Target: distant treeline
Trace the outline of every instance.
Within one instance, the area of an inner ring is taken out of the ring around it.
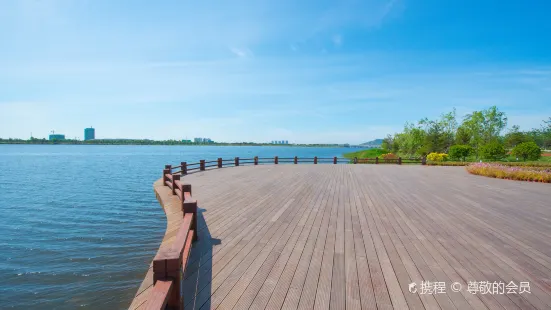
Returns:
[[[222,142],[204,143],[200,143],[175,140],[160,140],[138,139],[97,139],[84,141],[71,139],[57,140],[52,140],[33,138],[27,140],[21,139],[4,139],[0,138],[0,144],[41,144],[50,145],[54,144],[75,145],[198,145],[221,146],[277,146],[300,147],[333,147],[346,146],[348,145],[328,144],[287,144],[283,145],[267,143],[241,142],[226,143]]]
[[[547,120],[543,120],[539,128],[523,131],[516,125],[511,126],[507,132],[503,132],[508,125],[508,119],[505,113],[494,106],[484,110],[471,112],[458,122],[455,109],[451,112],[442,115],[437,119],[431,120],[425,118],[415,123],[406,123],[402,132],[387,136],[383,141],[382,148],[387,151],[404,156],[422,156],[431,153],[448,153],[452,147],[457,145],[472,150],[471,155],[477,158],[489,150],[496,149],[511,149],[522,143],[534,143],[542,149],[551,149],[551,117]]]

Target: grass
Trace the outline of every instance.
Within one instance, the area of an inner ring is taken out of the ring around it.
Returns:
[[[362,150],[355,152],[347,153],[343,155],[346,158],[352,159],[356,157],[360,159],[365,158],[369,158],[382,157],[380,156],[387,153],[387,152],[381,149],[375,148],[374,149],[370,149]]]
[[[485,176],[494,178],[515,180],[540,182],[551,183],[551,166],[547,167],[532,167],[508,166],[497,163],[473,163],[466,167],[467,171],[472,174]]]

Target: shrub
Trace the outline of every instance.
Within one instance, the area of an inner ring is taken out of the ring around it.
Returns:
[[[449,154],[450,158],[454,159],[455,160],[460,160],[465,161],[466,157],[470,156],[473,152],[473,148],[471,146],[467,145],[455,145],[450,147]]]
[[[506,155],[506,151],[504,147],[501,143],[497,142],[491,142],[485,145],[484,145],[480,148],[480,152],[483,159],[485,159],[495,161],[499,160],[505,157]]]
[[[447,160],[448,154],[442,153],[436,153],[434,152],[427,155],[427,160],[436,162],[440,162],[445,161]]]
[[[524,161],[529,160],[538,160],[541,156],[541,150],[536,143],[532,142],[523,142],[514,147],[511,152],[512,155],[518,157],[522,158]]]

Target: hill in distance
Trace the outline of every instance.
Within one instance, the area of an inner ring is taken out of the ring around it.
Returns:
[[[383,141],[383,139],[377,139],[370,141],[361,144],[359,145],[370,147],[380,147]]]

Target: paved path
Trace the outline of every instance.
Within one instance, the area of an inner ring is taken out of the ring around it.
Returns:
[[[186,176],[184,181],[193,185],[193,196],[204,210],[200,219],[200,242],[195,245],[186,271],[184,288],[186,309],[501,309],[551,309],[551,185],[501,180],[469,175],[462,167],[440,167],[384,165],[343,165],[268,165],[218,169]]]

